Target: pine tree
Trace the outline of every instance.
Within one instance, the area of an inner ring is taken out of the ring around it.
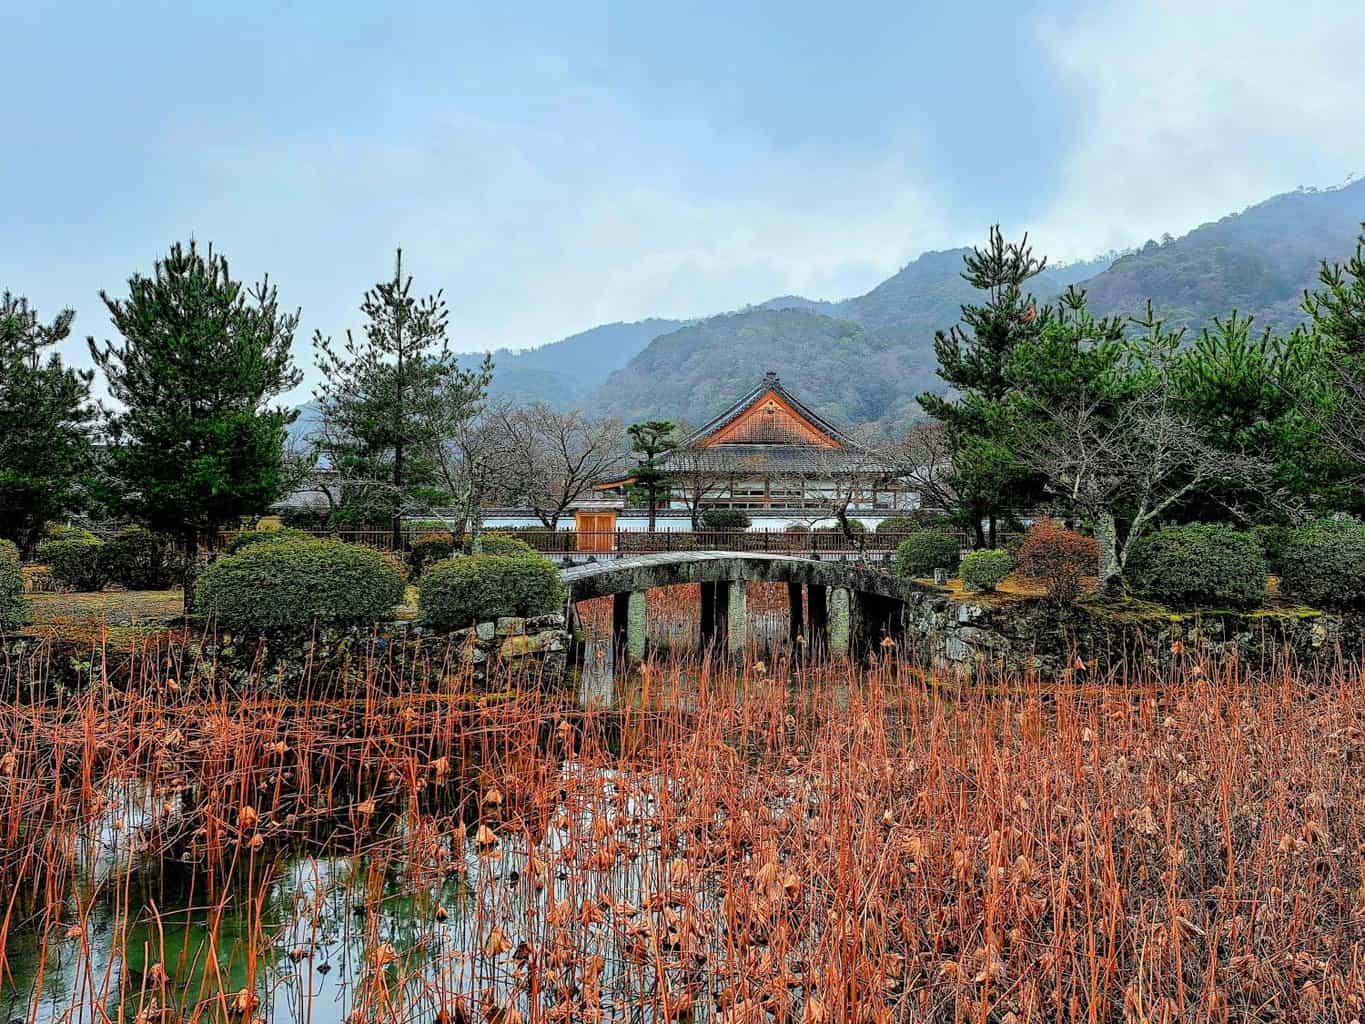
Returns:
[[[947,425],[953,452],[953,484],[963,502],[980,546],[995,546],[996,519],[1003,508],[1029,497],[1034,488],[1028,472],[1010,452],[1004,403],[1009,387],[1004,368],[1014,348],[1037,337],[1053,315],[1048,307],[1039,308],[1023,285],[1046,268],[1046,258],[1034,258],[1026,234],[1020,243],[1005,242],[997,224],[990,229],[988,245],[964,256],[963,278],[986,295],[985,303],[962,306],[962,323],[936,334],[934,345],[940,376],[957,394],[956,398],[926,393],[917,399],[926,412]],[[989,533],[982,531],[982,519],[989,521]]]
[[[633,472],[636,485],[646,490],[648,496],[649,528],[651,532],[655,531],[659,494],[667,475],[661,464],[661,457],[677,447],[673,436],[676,426],[672,421],[656,420],[633,424],[626,429],[631,441],[631,450],[638,457]]]
[[[287,484],[283,453],[286,429],[297,413],[269,404],[301,381],[292,361],[291,343],[300,315],[279,312],[276,290],[266,278],[249,290],[232,278],[226,258],[191,241],[187,247],[176,243],[150,276],[132,275],[127,300],[100,293],[122,343],[89,341],[90,351],[119,407],[108,415],[110,469],[122,508],[151,528],[178,536],[186,550],[185,611],[193,611],[193,584],[198,546],[241,517],[260,513],[279,497]]]
[[[463,375],[449,350],[447,335],[448,311],[441,291],[420,299],[412,295],[412,276],[403,277],[402,250],[398,249],[393,277],[367,291],[359,308],[367,319],[362,340],[348,330],[344,347],[338,349],[319,332],[314,337],[316,359],[323,378],[315,393],[320,408],[322,428],[318,444],[320,457],[344,480],[349,502],[388,520],[396,549],[401,543],[401,517],[407,507],[442,500],[439,468],[432,454],[442,439],[436,435],[451,405],[472,404],[451,400],[474,388],[480,398],[487,383],[487,370]]]
[[[67,337],[75,314],[64,309],[50,324],[44,324],[25,299],[5,291],[0,298],[0,535],[30,551],[47,523],[84,505],[87,495],[85,487],[91,468],[90,432],[96,409],[90,404],[90,384],[94,374],[65,367],[59,355],[43,352]]]

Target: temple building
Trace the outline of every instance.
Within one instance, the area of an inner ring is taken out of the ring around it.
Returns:
[[[667,497],[660,506],[676,515],[679,511],[694,516],[707,509],[740,509],[755,518],[808,522],[843,505],[851,515],[873,520],[918,506],[917,494],[899,478],[898,468],[813,411],[783,385],[776,373],[768,372],[754,388],[719,415],[681,439],[661,464],[668,475]],[[599,483],[596,498],[602,508],[614,500],[623,504],[633,477]]]

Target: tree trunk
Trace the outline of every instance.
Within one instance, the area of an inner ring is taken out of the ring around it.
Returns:
[[[1116,592],[1121,578],[1121,568],[1118,551],[1118,533],[1114,515],[1108,510],[1103,510],[1095,515],[1094,522],[1095,535],[1100,547],[1099,574],[1099,586],[1101,594],[1112,594]]]
[[[989,524],[988,547],[993,550],[997,547],[997,517],[993,511],[989,516]]]
[[[651,486],[648,491],[649,496],[648,523],[649,533],[655,532],[656,526],[657,504],[657,489]]]
[[[189,533],[184,540],[185,554],[182,577],[183,595],[182,603],[183,615],[187,619],[195,613],[195,593],[198,571],[198,536],[194,533]]]

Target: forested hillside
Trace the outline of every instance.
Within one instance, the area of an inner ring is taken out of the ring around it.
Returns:
[[[657,416],[694,422],[706,419],[749,389],[766,369],[775,369],[822,413],[844,422],[895,431],[918,416],[915,394],[944,387],[935,374],[934,331],[953,325],[972,291],[960,277],[964,249],[926,253],[867,294],[833,304],[785,296],[738,313],[708,319],[657,338],[598,391],[591,406],[629,420]],[[1351,251],[1365,215],[1365,181],[1337,189],[1287,193],[1192,231],[1181,238],[1148,243],[1141,250],[1115,259],[1050,268],[1032,281],[1034,295],[1050,301],[1070,284],[1084,285],[1096,312],[1138,314],[1150,296],[1160,312],[1192,331],[1235,308],[1280,331],[1299,323],[1302,291],[1314,283],[1321,259],[1344,259]],[[1045,253],[1045,240],[1035,240],[1035,250]]]

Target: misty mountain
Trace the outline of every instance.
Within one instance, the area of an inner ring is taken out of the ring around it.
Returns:
[[[958,322],[961,304],[974,300],[973,291],[961,277],[963,249],[926,253],[865,295],[830,304],[786,296],[737,313],[703,320],[657,338],[599,389],[589,407],[630,421],[652,416],[701,423],[751,388],[765,370],[774,369],[820,413],[848,424],[895,431],[919,416],[915,394],[942,390],[932,346],[934,332]],[[1302,191],[1281,195],[1198,228],[1180,238],[1149,242],[1138,251],[1103,260],[1049,268],[1031,282],[1033,294],[1049,302],[1071,284],[1084,286],[1097,313],[1139,314],[1150,296],[1160,314],[1193,331],[1235,308],[1282,332],[1301,322],[1301,292],[1314,286],[1321,259],[1341,260],[1350,255],[1365,217],[1364,181],[1337,189]]]

